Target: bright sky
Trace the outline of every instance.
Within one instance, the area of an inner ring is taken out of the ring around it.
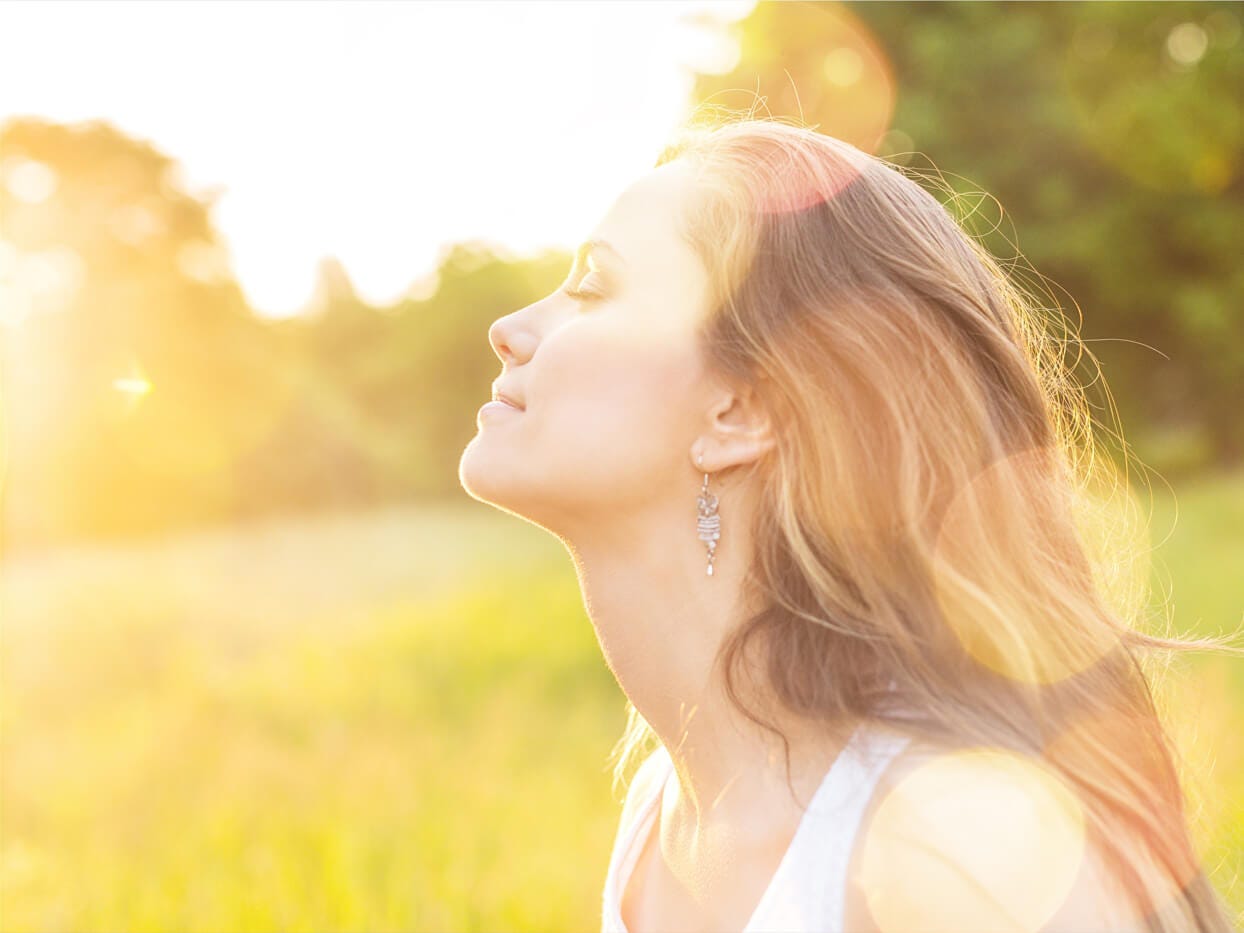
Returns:
[[[293,313],[310,299],[318,259],[333,254],[342,261],[362,297],[376,303],[391,302],[434,268],[441,244],[480,238],[517,252],[576,245],[630,180],[650,167],[671,130],[689,111],[693,67],[727,69],[733,53],[724,31],[692,25],[686,17],[709,11],[725,21],[744,17],[756,0],[484,2],[177,2],[36,2],[0,2],[0,122],[25,113],[65,122],[102,118],[181,162],[191,191],[223,190],[213,215],[232,255],[235,272],[256,310],[275,317]]]

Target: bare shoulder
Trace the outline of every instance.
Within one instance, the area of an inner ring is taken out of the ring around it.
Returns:
[[[1054,773],[1037,760],[1008,751],[984,748],[945,750],[912,744],[882,774],[862,819],[849,866],[845,902],[845,926],[852,933],[905,930],[1023,930],[1127,931],[1144,929],[1086,838],[1084,814],[1078,800]]]

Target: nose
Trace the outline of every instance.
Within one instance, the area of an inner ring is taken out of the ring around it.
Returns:
[[[509,314],[494,321],[488,329],[488,340],[497,356],[504,362],[513,357],[509,344],[510,339],[509,332]]]
[[[492,323],[488,330],[488,340],[494,351],[503,363],[516,364],[530,355],[536,338],[525,328],[523,311],[519,310],[503,316]]]

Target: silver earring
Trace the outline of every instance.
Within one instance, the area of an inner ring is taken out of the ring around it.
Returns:
[[[707,544],[708,562],[706,575],[712,575],[714,554],[716,543],[720,536],[720,517],[717,512],[718,502],[717,496],[708,494],[708,473],[704,473],[703,485],[697,500],[697,537]],[[702,465],[702,455],[697,455],[697,464]]]

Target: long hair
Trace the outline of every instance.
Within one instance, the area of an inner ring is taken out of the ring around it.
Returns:
[[[724,640],[716,660],[730,700],[743,714],[781,737],[789,757],[789,739],[764,715],[777,709],[821,723],[874,722],[934,744],[999,748],[1038,758],[1071,788],[1084,810],[1085,832],[1152,931],[1229,930],[1228,913],[1200,867],[1189,833],[1173,747],[1154,708],[1151,653],[1224,647],[1219,639],[1183,640],[1149,631],[1125,541],[1110,533],[1129,526],[1125,444],[1122,475],[1099,446],[1087,396],[1068,357],[1093,359],[1058,313],[1022,285],[909,170],[806,127],[749,115],[686,124],[656,161],[689,160],[698,179],[681,230],[705,264],[715,294],[700,335],[704,357],[715,370],[754,388],[775,419],[777,443],[769,455],[745,467],[760,488],[744,591],[757,609]],[[656,736],[630,702],[627,727],[613,751],[615,785]],[[758,691],[740,690],[740,679],[758,677]]]

